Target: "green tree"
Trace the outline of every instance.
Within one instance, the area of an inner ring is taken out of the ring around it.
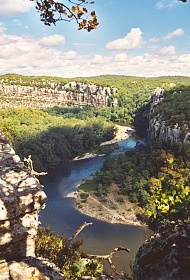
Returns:
[[[188,168],[174,170],[168,167],[167,171],[165,168],[161,177],[157,179],[155,178],[151,178],[149,183],[150,185],[150,194],[151,194],[146,212],[152,221],[157,221],[158,223],[163,222],[167,220],[174,220],[187,218],[187,214],[189,210],[190,204],[190,174]]]

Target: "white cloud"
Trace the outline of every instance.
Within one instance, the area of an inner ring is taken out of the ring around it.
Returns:
[[[157,9],[170,8],[171,8],[178,3],[180,2],[177,0],[162,0],[158,2],[157,1],[156,7]]]
[[[5,26],[4,28],[4,23],[2,22],[0,22],[0,34],[3,34],[6,30]]]
[[[190,54],[186,53],[182,54],[177,54],[174,46],[163,47],[159,52],[151,54],[147,53],[143,55],[134,56],[126,54],[125,52],[117,53],[113,55],[104,55],[100,54],[88,55],[83,55],[79,56],[75,51],[70,51],[66,52],[57,50],[53,48],[41,46],[38,41],[33,38],[24,36],[15,36],[6,34],[4,30],[0,37],[0,45],[2,45],[0,54],[1,66],[0,70],[1,74],[6,73],[16,73],[26,75],[45,75],[67,77],[92,76],[106,74],[115,74],[141,76],[181,75],[185,75],[189,76],[190,70]]]
[[[147,42],[152,43],[156,43],[160,41],[160,39],[155,37],[152,38],[148,40],[150,41]]]
[[[65,53],[64,54],[64,58],[68,60],[73,60],[77,58],[77,52],[73,51],[69,51]]]
[[[72,43],[72,46],[79,48],[90,47],[96,46],[96,44],[88,42],[79,42],[81,43],[77,42],[79,43]]]
[[[42,46],[49,47],[53,47],[61,45],[65,43],[65,39],[63,35],[55,34],[53,35],[49,35],[51,36],[43,37],[40,41],[39,39],[39,44]]]
[[[21,26],[21,22],[17,19],[13,19],[13,22],[14,26]]]
[[[160,55],[165,56],[175,55],[176,54],[176,50],[174,46],[167,46],[162,48],[161,48],[159,52]]]
[[[106,46],[108,49],[117,50],[126,50],[140,48],[144,43],[142,37],[142,33],[140,29],[141,28],[132,28],[128,34],[123,38],[117,39],[113,41],[107,43]]]
[[[156,8],[159,9],[163,9],[165,5],[164,4],[164,0],[163,0],[161,1],[160,1],[156,4]]]
[[[22,13],[27,12],[31,9],[30,8],[35,6],[35,0],[34,2],[27,0],[0,0],[0,16],[8,16],[12,15],[16,13]]]
[[[127,54],[125,53],[118,53],[120,54],[116,54],[115,57],[115,61],[119,62],[123,62],[127,60],[129,58]]]
[[[93,56],[90,62],[90,64],[95,65],[100,65],[104,64],[105,65],[110,63],[110,58],[105,56],[96,54],[96,55]]]
[[[180,36],[184,35],[184,30],[180,28],[176,29],[176,30],[172,32],[167,34],[167,35],[163,37],[163,39],[168,40],[174,37],[175,36]]]

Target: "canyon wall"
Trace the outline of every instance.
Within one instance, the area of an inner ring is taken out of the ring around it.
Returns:
[[[37,85],[32,86],[16,85],[7,85],[2,81],[0,81],[0,108],[15,107],[23,108],[24,107],[37,108],[41,108],[57,106],[61,106],[65,107],[70,105],[82,107],[86,106],[101,107],[114,107],[118,106],[118,102],[117,98],[118,90],[114,88],[98,86],[94,84],[90,83],[89,84],[81,83],[71,82],[63,86],[55,84],[49,84],[45,87],[41,87]]]
[[[161,142],[170,143],[168,144],[173,145],[176,143],[181,142],[185,144],[190,144],[190,128],[186,124],[182,127],[181,128],[177,122],[174,126],[170,125],[167,125],[167,124],[163,119],[162,115],[158,114],[157,116],[150,117],[149,120],[148,135],[150,140],[153,141],[158,140]],[[150,113],[152,113],[157,106],[157,105],[164,97],[164,90],[160,88],[156,88],[158,89],[155,89],[154,93],[151,99],[151,106]]]

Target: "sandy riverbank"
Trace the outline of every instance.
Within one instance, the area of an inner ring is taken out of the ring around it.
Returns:
[[[116,143],[120,141],[128,139],[134,132],[135,134],[135,130],[129,127],[125,126],[116,125],[117,129],[117,132],[114,138],[114,139],[101,143],[100,146],[112,144]]]
[[[135,130],[129,127],[125,126],[116,125],[117,129],[117,132],[114,138],[108,141],[101,143],[100,146],[108,145],[117,143],[117,142],[128,139],[134,132],[135,134]],[[103,156],[103,153],[102,155],[98,155],[94,153],[87,153],[81,156],[76,157],[72,160],[81,160],[98,156]]]
[[[106,222],[116,224],[127,224],[137,226],[145,226],[145,224],[137,219],[137,216],[143,214],[143,209],[139,207],[135,204],[130,202],[127,198],[119,194],[119,190],[117,186],[113,184],[111,187],[111,192],[105,197],[99,197],[95,196],[93,192],[87,193],[88,197],[86,200],[82,199],[80,195],[85,193],[81,190],[74,194],[76,201],[77,209],[82,213],[94,218],[99,219]]]

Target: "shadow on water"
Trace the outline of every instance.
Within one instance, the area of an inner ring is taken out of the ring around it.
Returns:
[[[66,238],[70,237],[84,222],[93,222],[91,226],[87,227],[79,234],[78,238],[84,241],[82,248],[89,254],[107,254],[114,248],[118,246],[128,247],[131,251],[130,253],[122,252],[115,254],[114,261],[118,270],[130,272],[129,265],[131,261],[133,261],[138,249],[149,236],[151,232],[146,228],[127,225],[112,224],[101,221],[80,213],[76,208],[75,199],[66,197],[71,192],[76,191],[77,187],[80,183],[101,168],[106,157],[104,156],[77,161],[73,161],[62,164],[55,170],[42,179],[42,183],[45,187],[45,191],[47,195],[47,205],[45,209],[41,211],[40,220],[43,226],[50,225],[52,230],[53,230],[57,233],[63,233]],[[133,148],[136,144],[135,138],[132,137],[119,143],[120,148],[114,153],[122,153]]]

